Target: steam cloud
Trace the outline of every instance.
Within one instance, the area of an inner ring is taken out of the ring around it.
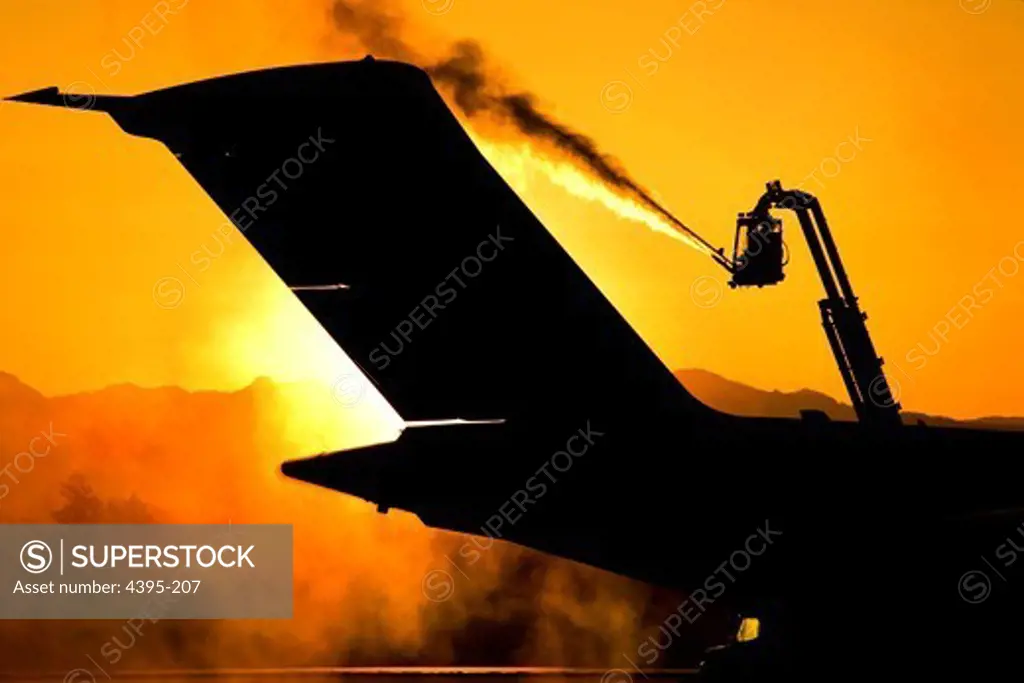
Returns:
[[[294,527],[295,618],[282,621],[145,621],[136,632],[124,621],[0,621],[0,675],[90,668],[89,656],[116,678],[133,670],[351,665],[355,666],[613,666],[618,653],[631,651],[679,605],[682,596],[510,545],[427,529],[414,516],[393,511],[386,518],[355,498],[284,481],[275,470],[279,461],[309,455],[320,442],[330,448],[354,445],[360,426],[359,408],[319,411],[313,407],[331,395],[331,387],[317,383],[277,384],[263,378],[236,392],[188,392],[178,388],[144,389],[127,385],[66,397],[48,398],[0,371],[0,461],[20,482],[5,477],[8,493],[0,502],[0,522],[25,524],[288,523]],[[62,434],[49,454],[34,461],[31,471],[15,456],[43,429]],[[684,662],[692,653],[680,644],[658,662]],[[451,591],[441,597],[427,577],[440,575],[448,580]],[[466,561],[467,543],[480,557]]]
[[[538,108],[536,96],[528,92],[508,92],[488,67],[482,48],[474,41],[464,40],[452,45],[447,56],[437,62],[421,56],[401,38],[401,19],[368,0],[357,3],[347,0],[334,0],[333,19],[339,30],[356,38],[363,47],[377,56],[416,63],[423,67],[438,84],[450,88],[456,105],[468,118],[486,114],[513,126],[524,136],[552,146],[581,164],[602,182],[633,197],[669,221],[704,249],[712,250],[711,246],[664,208],[610,156],[600,151],[593,139],[556,120]]]

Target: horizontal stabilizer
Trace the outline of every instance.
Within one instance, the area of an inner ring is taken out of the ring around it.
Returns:
[[[96,95],[91,93],[71,92],[61,92],[58,87],[52,86],[4,98],[8,101],[35,104],[81,110],[92,110],[104,112],[109,112],[119,103],[131,98],[122,96],[104,95]]]

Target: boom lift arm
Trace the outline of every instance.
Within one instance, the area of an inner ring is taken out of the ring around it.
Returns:
[[[784,190],[778,180],[767,184],[767,189],[751,212],[738,214],[732,261],[720,250],[713,250],[712,258],[732,274],[731,287],[762,286],[776,284],[784,279],[785,251],[782,239],[782,222],[770,214],[771,209],[787,209],[795,212],[825,290],[825,298],[819,301],[823,327],[859,421],[874,426],[901,427],[900,405],[895,398],[882,368],[884,361],[878,356],[866,326],[867,314],[861,311],[820,204],[813,195],[799,190]]]

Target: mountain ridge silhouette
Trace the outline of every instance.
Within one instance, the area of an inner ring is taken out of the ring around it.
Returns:
[[[718,410],[738,415],[754,417],[800,417],[801,410],[817,410],[825,413],[831,420],[856,421],[856,416],[851,405],[839,401],[824,393],[809,389],[802,389],[791,392],[759,389],[702,369],[680,369],[673,373],[687,389],[703,402]],[[1024,430],[1024,417],[1004,416],[985,416],[976,418],[962,419],[904,410],[903,421],[907,424],[922,422],[927,425],[949,427],[954,426],[987,429]]]
[[[751,417],[778,417],[799,418],[802,411],[819,411],[836,421],[856,421],[856,416],[851,405],[822,392],[806,388],[793,391],[768,390],[755,387],[704,369],[688,368],[675,370],[673,374],[688,390],[704,403],[722,412]],[[128,382],[77,392],[47,396],[9,372],[0,371],[0,409],[13,400],[38,404],[50,400],[75,402],[91,398],[102,400],[119,396],[126,401],[147,397],[208,398],[251,392],[263,397],[327,386],[314,380],[304,380],[280,382],[265,376],[258,377],[248,384],[233,390],[209,389],[190,390],[176,385],[147,387]],[[1006,416],[994,415],[963,419],[905,410],[903,414],[904,422],[910,424],[920,422],[935,426],[955,426],[988,429],[1024,430],[1024,416]]]

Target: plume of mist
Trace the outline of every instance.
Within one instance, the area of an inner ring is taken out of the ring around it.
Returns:
[[[125,385],[89,393],[50,399],[0,374],[0,464],[9,463],[40,431],[50,429],[61,435],[50,453],[13,484],[0,506],[0,523],[287,523],[294,526],[294,618],[286,621],[158,621],[133,634],[123,622],[0,622],[0,655],[6,671],[66,670],[90,665],[87,655],[122,674],[132,669],[227,667],[441,665],[611,666],[618,653],[636,650],[643,628],[656,628],[667,613],[657,612],[658,596],[643,585],[587,567],[495,541],[430,530],[412,515],[394,509],[385,516],[357,499],[285,479],[276,471],[279,461],[311,454],[321,447],[353,446],[366,416],[356,409],[335,410],[331,386],[314,383],[278,384],[264,379],[236,392],[189,392],[176,388],[146,389]],[[441,602],[424,581],[442,571],[448,573],[452,589]],[[115,637],[124,646],[124,661],[103,659]],[[461,551],[468,542],[479,551],[479,562],[467,562]],[[680,598],[662,599],[670,612]],[[463,575],[451,565],[458,557]]]
[[[332,12],[334,22],[338,29],[356,38],[362,47],[374,54],[388,58],[419,63],[421,58],[400,38],[401,18],[394,14],[382,3],[371,4],[372,0],[356,3],[345,0],[335,0]]]
[[[552,147],[576,161],[600,181],[632,197],[668,221],[688,238],[687,242],[699,249],[711,251],[712,247],[668,211],[611,156],[601,151],[594,140],[541,110],[536,96],[529,92],[508,88],[487,63],[483,49],[475,41],[461,40],[450,46],[446,55],[437,60],[421,55],[403,39],[401,18],[379,2],[344,0],[334,0],[333,19],[339,30],[355,38],[364,49],[377,56],[415,63],[425,69],[437,84],[450,90],[455,103],[464,115],[471,118],[485,114],[514,127],[522,136]]]

